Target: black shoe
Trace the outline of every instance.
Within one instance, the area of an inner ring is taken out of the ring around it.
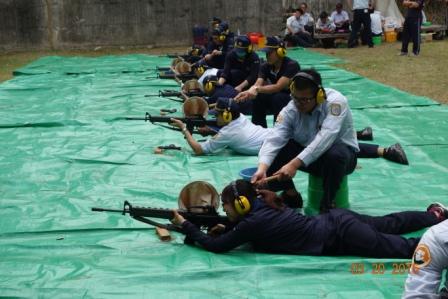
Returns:
[[[357,139],[360,140],[373,140],[373,131],[371,127],[365,127],[365,128],[359,131],[357,131]]]
[[[440,221],[443,221],[447,219],[448,217],[448,208],[443,205],[443,204],[437,202],[429,205],[427,209],[427,212],[433,213]]]
[[[406,155],[404,150],[399,143],[397,143],[384,149],[384,152],[383,157],[388,160],[394,162],[399,163],[397,164],[409,165]]]
[[[287,194],[285,191],[283,191],[280,196],[283,201],[284,204],[289,207],[295,209],[304,207],[303,206],[303,200],[301,195],[300,192],[297,192],[297,194],[292,196]]]

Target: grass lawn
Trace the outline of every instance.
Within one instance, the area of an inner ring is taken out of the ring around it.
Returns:
[[[385,43],[372,49],[363,46],[353,49],[312,49],[316,51],[344,59],[345,63],[338,66],[366,77],[409,92],[415,94],[429,97],[439,102],[448,103],[448,77],[447,73],[448,67],[448,40],[423,43],[420,57],[397,57],[401,43]],[[12,71],[40,57],[52,55],[69,56],[86,56],[119,55],[134,53],[159,54],[166,53],[181,53],[185,52],[186,47],[178,47],[174,48],[159,48],[149,49],[145,48],[127,49],[120,49],[78,50],[38,51],[3,53],[0,57],[0,82],[12,78]]]
[[[445,40],[422,43],[420,56],[416,57],[402,57],[396,55],[400,52],[401,42],[391,43],[384,43],[371,49],[365,46],[352,49],[343,48],[341,49],[312,49],[316,51],[341,58],[346,62],[337,66],[356,73],[366,77],[417,95],[426,96],[442,103],[448,104],[448,39]],[[409,48],[411,53],[412,48],[412,43]]]

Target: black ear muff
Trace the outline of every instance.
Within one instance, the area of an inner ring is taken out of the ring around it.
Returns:
[[[238,214],[243,216],[249,212],[251,207],[249,200],[244,196],[239,195],[236,184],[236,180],[231,183],[234,194],[234,205],[235,209]]]
[[[233,120],[232,119],[231,107],[233,100],[232,98],[229,98],[229,102],[227,108],[224,110],[223,115],[223,121],[227,123],[229,123]]]

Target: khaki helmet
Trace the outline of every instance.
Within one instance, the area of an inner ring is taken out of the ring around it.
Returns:
[[[174,68],[175,68],[176,65],[180,62],[184,61],[184,59],[180,57],[177,57],[173,59],[171,63],[171,67]]]
[[[180,61],[180,62],[176,64],[174,68],[175,72],[176,72],[181,75],[183,74],[187,74],[191,72],[191,66],[188,62],[184,61]]]
[[[209,108],[207,102],[201,97],[190,97],[185,100],[183,104],[183,112],[185,117],[188,117],[201,116],[205,118],[207,117]]]
[[[179,209],[188,209],[192,207],[200,207],[209,206],[214,207],[216,211],[219,207],[219,195],[215,188],[210,184],[204,181],[194,181],[184,186],[179,195],[178,202]]]
[[[182,91],[186,93],[189,93],[193,91],[201,91],[202,93],[202,86],[198,81],[197,79],[192,79],[185,82],[182,87]]]

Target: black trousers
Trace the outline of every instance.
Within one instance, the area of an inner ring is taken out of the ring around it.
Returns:
[[[415,231],[437,224],[439,221],[433,214],[426,212],[401,212],[377,217],[358,214],[352,211],[344,209],[331,209],[329,213],[318,216],[328,221],[328,225],[332,226],[331,234],[325,244],[323,252],[324,255],[351,255],[382,258],[411,258],[416,247],[420,238],[405,238],[399,235]]]
[[[360,151],[356,153],[358,159],[359,158],[379,158],[378,151],[379,145],[374,144],[362,143],[358,143],[358,144]]]
[[[228,84],[234,87],[238,86],[240,84],[247,78],[248,74],[248,73],[241,71],[243,70],[235,69],[231,69],[230,74],[230,79],[229,77],[227,82],[226,80],[226,84]],[[251,83],[250,85],[252,85]]]
[[[302,33],[304,32],[299,32],[295,34],[289,34],[285,36],[285,41],[289,41],[289,42],[293,43],[293,46],[298,46],[306,48],[311,47],[313,46],[314,42],[313,38],[310,34]]]
[[[370,47],[373,47],[373,45],[371,27],[371,21],[370,14],[367,9],[357,9],[353,11],[353,16],[352,29],[348,44],[349,47],[353,47],[356,43],[361,26],[361,24],[364,26],[367,42]]]
[[[308,166],[301,167],[300,170],[323,178],[323,197],[320,204],[326,208],[329,208],[334,200],[341,183],[344,176],[353,172],[357,163],[357,158],[354,149],[344,144],[334,144],[319,158]],[[304,147],[291,139],[280,151],[267,171],[267,176],[270,176],[303,151]],[[291,179],[286,181],[270,181],[268,187],[272,191],[286,190],[295,188],[294,184]]]
[[[420,53],[420,29],[422,21],[422,18],[418,17],[406,17],[403,27],[402,38],[402,47],[401,52],[406,53],[408,53],[408,46],[410,41],[412,40],[413,46],[413,53],[417,55]]]
[[[267,94],[258,94],[256,98],[253,100],[252,109],[252,122],[257,125],[267,128],[267,124],[266,117],[269,113],[274,115],[274,124],[277,116],[282,109],[287,105],[290,100],[289,92],[277,92],[279,93]]]

